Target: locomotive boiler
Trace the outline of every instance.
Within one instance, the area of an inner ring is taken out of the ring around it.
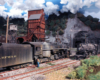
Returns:
[[[67,53],[68,51],[67,47],[62,44],[54,43],[40,42],[27,42],[22,44],[30,44],[31,45],[33,50],[34,61],[36,64],[36,60],[39,59],[40,63],[48,61],[62,58],[67,57]]]

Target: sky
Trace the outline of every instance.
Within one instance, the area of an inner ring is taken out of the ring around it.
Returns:
[[[84,14],[86,16],[90,15],[94,17],[95,18],[99,18],[100,20],[100,0],[0,0],[0,15],[4,17],[6,17],[8,15],[14,18],[24,18],[26,21],[28,17],[28,10],[40,9],[43,8],[46,15],[49,15],[53,13],[57,15],[58,17],[59,15],[58,11],[61,11],[63,14],[63,12],[67,12],[69,11],[75,14],[76,12],[80,12]]]

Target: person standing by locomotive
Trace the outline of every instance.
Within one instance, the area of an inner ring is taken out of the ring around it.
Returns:
[[[37,59],[37,67],[39,67],[39,59]]]

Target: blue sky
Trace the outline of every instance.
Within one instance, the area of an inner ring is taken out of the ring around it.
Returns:
[[[85,16],[92,15],[92,16],[100,19],[99,14],[100,16],[100,0],[8,0],[4,1],[6,0],[1,0],[0,3],[0,15],[5,17],[7,15],[14,17],[17,17],[22,18],[22,17],[26,19],[27,20],[28,9],[29,10],[40,8],[43,8],[45,12],[46,15],[51,15],[49,14],[56,13],[54,14],[59,15],[58,11],[65,12],[70,11],[75,14],[77,12],[82,12]]]

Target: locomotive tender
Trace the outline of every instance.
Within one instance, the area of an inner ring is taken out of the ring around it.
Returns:
[[[44,62],[57,59],[65,57],[67,57],[68,48],[67,50],[66,46],[64,46],[61,44],[54,43],[40,42],[26,42],[22,44],[5,43],[0,43],[0,68],[5,68],[5,67],[13,69],[16,65],[18,67],[25,66],[23,65],[29,63],[33,63],[35,64],[37,59],[41,60],[39,61],[41,62],[39,63]]]

